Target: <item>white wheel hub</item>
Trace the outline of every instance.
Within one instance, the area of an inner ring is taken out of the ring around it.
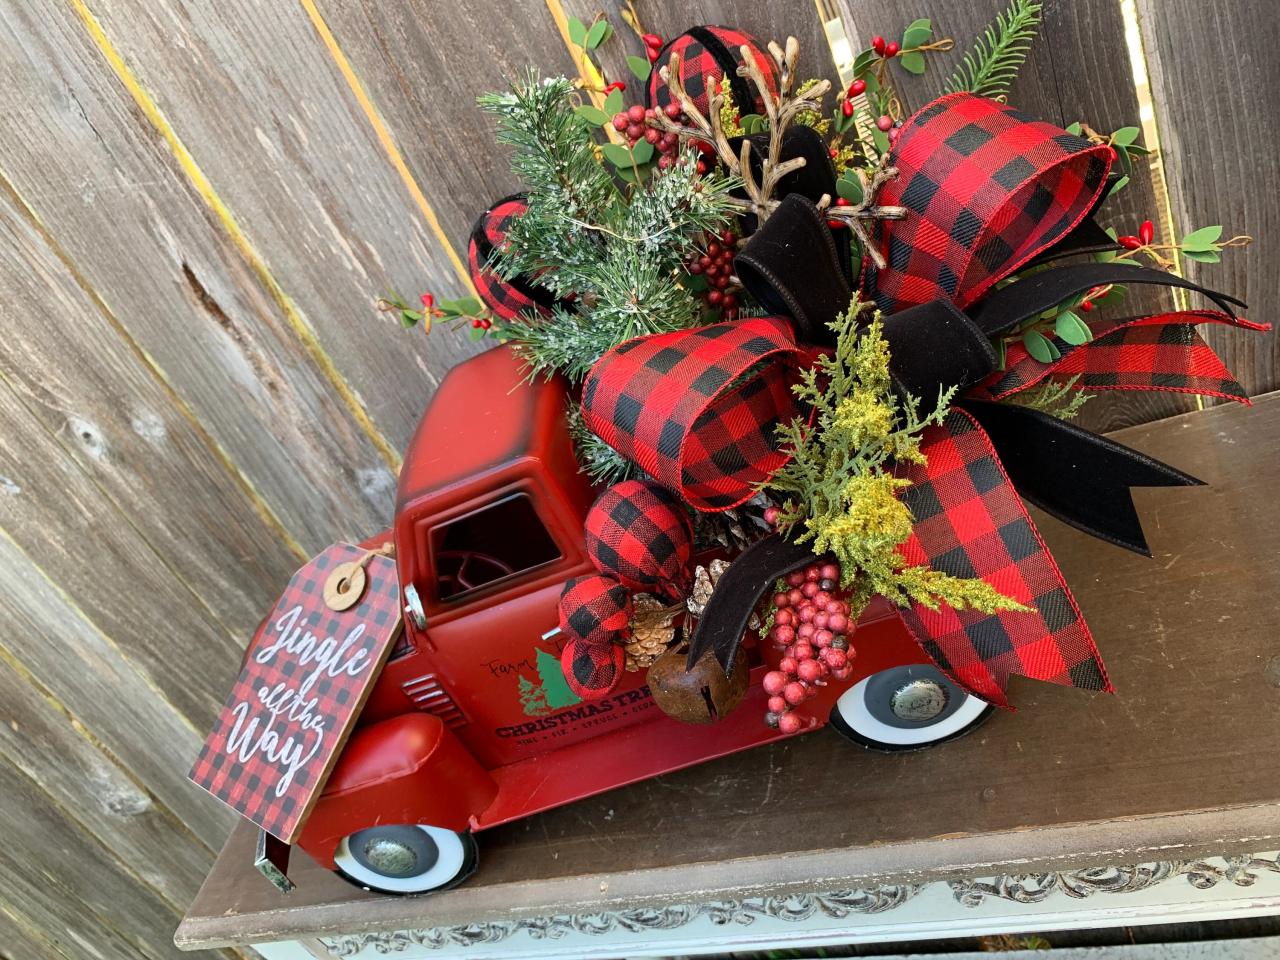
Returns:
[[[416,893],[437,889],[456,878],[467,863],[467,846],[463,838],[453,831],[427,825],[406,825],[370,828],[345,837],[334,852],[335,863],[345,874],[358,883],[379,890],[397,893]]]
[[[840,717],[855,733],[867,740],[893,747],[923,746],[955,735],[980,718],[989,704],[957,688],[930,667],[908,667],[885,671],[864,679],[841,695],[836,705]]]

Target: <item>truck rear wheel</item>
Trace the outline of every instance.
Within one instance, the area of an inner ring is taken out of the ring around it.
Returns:
[[[412,894],[444,889],[459,884],[473,873],[478,863],[478,848],[473,835],[427,825],[410,824],[372,827],[352,834],[341,840],[333,856],[341,876],[362,888],[383,893]]]
[[[926,665],[908,665],[882,671],[864,679],[841,695],[831,713],[830,724],[845,737],[869,749],[885,752],[916,750],[963,736],[982,724],[995,709],[991,705],[959,688],[934,667]]]

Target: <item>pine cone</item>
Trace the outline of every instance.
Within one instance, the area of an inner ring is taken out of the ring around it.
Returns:
[[[693,588],[686,602],[687,611],[696,618],[703,614],[718,581],[731,564],[728,560],[716,559],[711,561],[709,567],[697,566],[695,570]],[[753,613],[748,625],[750,629],[756,629],[760,626],[757,616]]]
[[[678,609],[669,607],[656,598],[648,594],[636,594],[633,599],[635,614],[631,622],[631,639],[625,645],[626,660],[625,669],[632,672],[646,668],[665,652],[675,637],[674,616]]]

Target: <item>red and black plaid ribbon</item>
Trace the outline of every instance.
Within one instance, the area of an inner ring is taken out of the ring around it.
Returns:
[[[625,665],[625,648],[616,644],[599,644],[573,638],[567,643],[561,655],[561,668],[567,684],[576,695],[584,700],[600,699],[616,688],[622,676]]]
[[[601,572],[615,578],[632,591],[654,591],[673,599],[684,597],[689,585],[693,543],[692,523],[686,510],[672,493],[652,481],[628,480],[613,485],[601,493],[589,511],[585,523],[585,545],[589,557]]]
[[[1258,331],[1270,330],[1269,324],[1260,324],[1217,311],[1179,311],[1094,325],[1094,340],[1075,346],[1055,337],[1054,341],[1061,358],[1046,364],[1031,357],[1020,343],[1009,345],[1004,369],[996,372],[969,392],[971,396],[1001,400],[1049,379],[1061,381],[1076,377],[1075,388],[1091,390],[1140,390],[1182,392],[1216,397],[1250,404],[1247,393],[1208,344],[1200,336],[1194,327],[1203,323],[1223,324]]]
[[[913,115],[900,129],[891,157],[899,175],[880,190],[878,204],[906,206],[907,218],[883,225],[881,249],[888,265],[868,277],[879,307],[886,313],[944,298],[964,308],[983,294],[989,287],[1068,234],[1090,211],[1104,186],[1113,156],[1110,146],[1090,143],[1053,125],[1028,118],[1011,107],[972,94],[958,93],[933,101]]]
[[[708,113],[710,97],[717,89],[722,79],[727,75],[734,104],[741,114],[765,114],[765,106],[753,82],[736,74],[741,61],[741,47],[748,45],[771,91],[777,94],[777,69],[773,58],[754,37],[736,29],[718,26],[699,26],[690,29],[669,41],[659,52],[646,89],[646,106],[665,108],[672,99],[667,83],[661,76],[661,68],[668,64],[672,53],[680,54],[680,78],[686,92],[705,117]]]
[[[1092,690],[1112,690],[1094,641],[1072,594],[1006,474],[988,436],[968,413],[953,409],[942,425],[927,428],[920,444],[928,463],[903,467],[902,475],[913,483],[902,495],[915,520],[913,535],[900,549],[907,565],[927,564],[952,576],[981,578],[1005,595],[1032,609],[1028,612],[1004,611],[989,615],[973,610],[958,611],[945,605],[934,611],[920,604],[899,611],[905,625],[939,667],[967,689],[990,702],[1005,705],[1007,678],[1016,675]]]
[[[509,280],[502,278],[489,264],[493,251],[504,249],[510,222],[524,213],[528,206],[522,196],[515,195],[500,200],[478,218],[472,230],[468,250],[469,271],[478,295],[495,316],[510,321],[530,310],[548,316],[555,297],[544,288],[522,276]]]
[[[797,407],[789,389],[797,376],[791,364],[777,362],[797,352],[789,321],[771,316],[637,338],[614,348],[593,366],[584,383],[582,410],[587,427],[666,488],[678,492],[691,506],[704,511],[725,510],[746,501],[760,483],[786,463],[787,455],[779,446],[775,425],[795,415]]]
[[[629,624],[634,612],[630,592],[620,583],[611,577],[602,575],[587,575],[569,579],[563,587],[559,603],[559,626],[564,636],[596,645],[623,643],[629,637]]]

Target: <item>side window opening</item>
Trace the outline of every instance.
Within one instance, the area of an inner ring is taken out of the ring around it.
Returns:
[[[431,549],[436,573],[438,598],[442,601],[458,599],[482,587],[559,559],[561,552],[541,521],[528,494],[516,493],[452,521],[435,527],[430,534]]]

